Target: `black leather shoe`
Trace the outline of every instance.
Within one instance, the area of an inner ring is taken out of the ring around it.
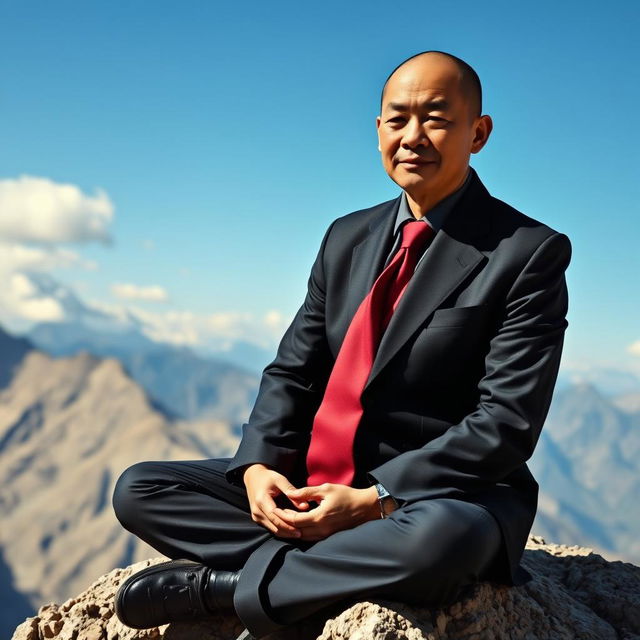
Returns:
[[[120,587],[115,597],[115,611],[118,618],[126,626],[138,629],[150,628],[173,622],[195,621],[213,615],[206,605],[205,592],[212,569],[199,563],[188,560],[173,560],[148,567],[128,578]]]

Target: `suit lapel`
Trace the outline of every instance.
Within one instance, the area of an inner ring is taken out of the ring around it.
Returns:
[[[473,181],[456,207],[449,214],[442,229],[437,233],[427,252],[410,281],[382,338],[365,389],[367,388],[384,367],[410,337],[438,307],[465,279],[485,257],[475,245],[478,239],[486,233],[489,225],[484,214],[484,204],[489,194],[475,174]]]

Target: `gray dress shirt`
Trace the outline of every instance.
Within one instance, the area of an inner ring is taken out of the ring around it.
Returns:
[[[439,202],[422,217],[418,219],[431,226],[436,233],[440,230],[448,213],[453,209],[460,199],[470,182],[471,172],[469,169],[465,180],[459,188]],[[394,243],[385,263],[385,268],[400,247],[401,237],[401,228],[406,221],[417,221],[410,209],[405,191],[403,192],[397,214],[394,229]],[[416,268],[426,253],[428,246],[417,263]]]

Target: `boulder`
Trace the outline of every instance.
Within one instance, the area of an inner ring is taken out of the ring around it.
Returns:
[[[268,640],[570,640],[640,640],[640,567],[620,561],[608,561],[588,548],[548,544],[540,537],[530,536],[522,562],[534,578],[518,588],[484,582],[467,589],[457,602],[443,609],[431,609],[382,600],[344,603],[304,621],[296,626],[271,635]],[[61,604],[49,604],[41,607],[36,616],[28,619],[16,629],[12,640],[234,640],[242,630],[241,622],[234,615],[221,615],[196,624],[173,624],[141,631],[122,626],[113,613],[113,598],[120,583],[134,572],[163,560],[159,558],[138,563],[124,569],[116,569],[103,576],[80,595]]]

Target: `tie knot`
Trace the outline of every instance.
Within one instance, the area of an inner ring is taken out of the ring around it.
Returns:
[[[412,221],[405,224],[402,229],[402,240],[401,247],[406,248],[416,247],[420,248],[431,238],[433,231],[431,227],[424,221]]]

